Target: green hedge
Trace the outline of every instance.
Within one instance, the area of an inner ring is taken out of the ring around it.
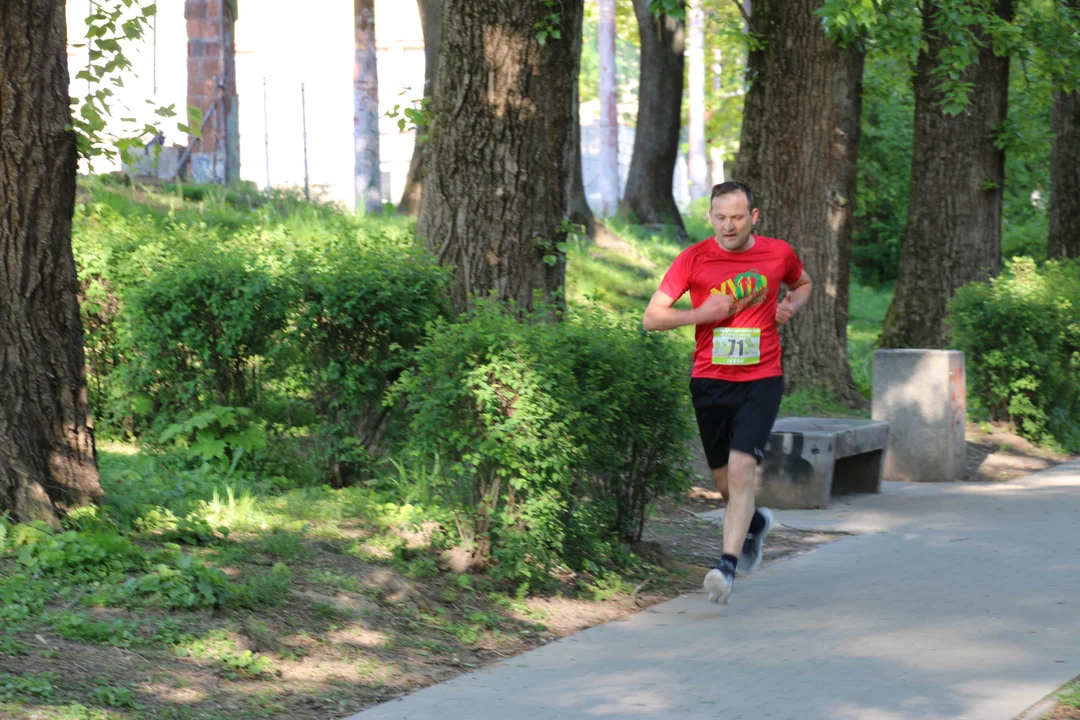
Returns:
[[[1020,434],[1036,442],[1052,442],[1074,451],[1080,450],[1080,261],[1053,261],[1039,268],[1032,259],[1021,257],[1008,262],[1004,274],[985,283],[974,283],[960,289],[950,305],[948,322],[954,348],[965,351],[974,405],[988,413],[991,419],[1012,421]]]
[[[394,219],[370,221],[324,212],[282,216],[262,210],[246,214],[247,224],[202,222],[101,202],[80,205],[75,217],[74,244],[81,289],[92,402],[100,431],[152,438],[166,426],[214,406],[251,408],[258,416],[281,428],[303,427],[309,451],[322,455],[339,482],[348,482],[382,436],[386,417],[382,396],[410,360],[412,350],[423,340],[427,323],[449,315],[447,287],[449,276],[414,239],[411,224]]]
[[[431,481],[430,492],[455,513],[462,540],[480,562],[490,564],[495,576],[523,580],[543,573],[555,565],[605,557],[608,541],[640,539],[646,506],[654,497],[686,486],[686,445],[691,433],[681,349],[667,337],[645,334],[637,323],[597,314],[572,315],[557,323],[517,317],[484,302],[461,323],[440,325],[416,355],[416,368],[402,376],[394,396],[409,414],[408,454],[417,462],[442,469]]]

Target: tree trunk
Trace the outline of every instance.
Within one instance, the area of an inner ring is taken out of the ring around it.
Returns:
[[[1051,258],[1080,258],[1080,92],[1067,92],[1061,91],[1056,99],[1052,114],[1051,191],[1047,256]]]
[[[543,0],[446,0],[437,69],[433,119],[425,159],[425,183],[417,231],[443,264],[457,268],[450,296],[458,311],[468,308],[470,294],[488,295],[531,308],[535,290],[553,299],[562,299],[566,260],[559,247],[567,235],[565,230],[575,153],[574,136],[583,0],[566,0],[558,5],[558,39],[549,32],[543,45],[537,35],[549,28],[550,8]]]
[[[618,98],[616,64],[616,0],[600,0],[598,33],[600,125],[599,171],[600,211],[601,217],[609,217],[616,212],[619,200],[620,175],[618,161],[618,137],[619,129],[617,103]]]
[[[986,35],[977,62],[968,68],[963,80],[972,84],[967,108],[953,118],[942,111],[941,79],[933,72],[952,46],[934,27],[940,7],[937,0],[926,0],[923,9],[923,43],[914,80],[915,105],[912,172],[908,219],[894,299],[888,311],[878,345],[884,348],[937,348],[944,347],[946,306],[956,289],[975,280],[983,280],[999,272],[1001,256],[1001,219],[1005,153],[993,146],[992,133],[1006,119],[1009,59],[995,56]],[[1003,18],[1012,18],[1011,0],[994,0],[994,8]]]
[[[706,110],[705,93],[706,89],[705,56],[705,14],[702,6],[703,0],[690,0],[689,23],[688,81],[689,85],[689,151],[688,166],[692,200],[709,195],[710,189],[708,185],[708,163],[706,155]]]
[[[0,511],[21,522],[40,518],[55,525],[61,512],[103,498],[96,465],[92,423],[89,415],[83,348],[83,332],[77,300],[77,279],[71,244],[71,226],[75,197],[76,147],[74,134],[65,128],[70,122],[64,3],[41,0],[17,0],[0,3]]]
[[[789,389],[821,384],[851,405],[865,405],[865,401],[854,386],[847,361],[846,342],[851,234],[856,188],[856,164],[860,133],[861,89],[864,57],[860,50],[840,48],[825,36],[817,10],[820,0],[754,0],[752,30],[763,34],[766,45],[748,56],[750,85],[746,98],[736,178],[752,186],[761,215],[758,232],[788,240],[799,255],[816,287],[808,304],[782,331],[785,375]]]
[[[442,14],[443,0],[417,0],[420,12],[425,49],[424,103],[429,109],[432,105],[436,74],[438,49]],[[416,217],[419,212],[422,193],[423,173],[423,158],[429,128],[425,125],[418,125],[415,131],[415,142],[405,189],[397,209],[398,214]]]
[[[632,222],[645,225],[673,225],[682,239],[688,237],[673,194],[674,172],[678,154],[684,72],[685,24],[667,15],[654,17],[649,8],[651,0],[633,0],[640,32],[641,62],[638,115],[632,156],[624,194],[618,211]]]
[[[382,208],[381,185],[381,170],[379,154],[379,119],[374,0],[354,0],[355,38],[354,79],[354,137],[355,159],[355,207],[357,212],[378,213]]]

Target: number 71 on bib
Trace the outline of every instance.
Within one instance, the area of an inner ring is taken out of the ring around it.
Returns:
[[[760,328],[714,328],[712,364],[727,365],[745,365],[756,364],[760,362]]]

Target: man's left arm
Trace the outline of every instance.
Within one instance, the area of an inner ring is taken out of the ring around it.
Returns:
[[[788,292],[782,302],[777,305],[776,319],[778,324],[786,324],[794,314],[808,302],[813,286],[811,279],[804,269],[796,282],[787,286]]]

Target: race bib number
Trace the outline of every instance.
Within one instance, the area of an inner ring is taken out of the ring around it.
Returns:
[[[713,364],[726,365],[748,365],[760,363],[760,340],[761,330],[757,328],[725,328],[714,328],[713,349]]]

